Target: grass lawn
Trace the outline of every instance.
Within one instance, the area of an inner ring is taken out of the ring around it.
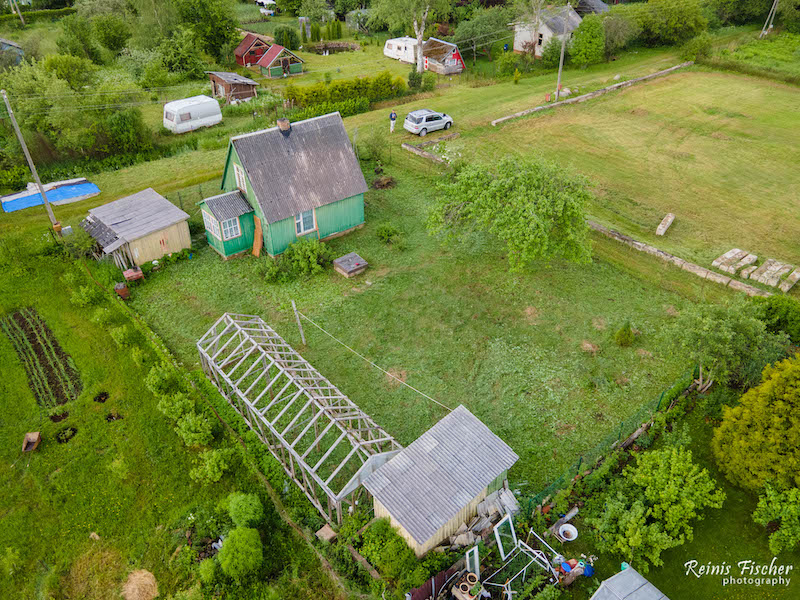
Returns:
[[[196,252],[193,260],[174,265],[136,290],[134,305],[189,367],[197,363],[195,341],[223,311],[261,314],[297,347],[300,339],[290,313],[290,299],[295,299],[303,312],[355,349],[452,408],[462,402],[512,445],[522,458],[512,474],[515,484],[529,492],[537,491],[647,401],[651,401],[687,367],[656,334],[669,319],[668,306],[681,307],[688,301],[676,292],[659,288],[660,265],[650,265],[652,281],[642,281],[616,266],[617,260],[630,260],[630,255],[617,255],[619,248],[599,242],[600,252],[592,265],[538,264],[519,276],[509,275],[505,259],[494,240],[479,236],[458,247],[444,248],[425,232],[423,223],[437,174],[418,172],[411,157],[397,156],[388,170],[399,182],[391,191],[370,191],[367,196],[367,226],[358,232],[330,242],[337,255],[356,250],[373,265],[365,276],[353,281],[330,274],[288,284],[265,284],[259,278],[260,260],[249,257],[223,263],[209,247]],[[300,352],[403,444],[408,444],[445,414],[443,409],[397,385],[307,324],[308,346]],[[409,246],[405,252],[386,247],[375,237],[375,227],[387,220],[404,230]],[[635,348],[620,349],[612,342],[613,333],[629,318],[643,332]],[[599,347],[596,357],[580,348],[584,340]]]
[[[760,40],[754,34],[752,39],[740,45],[734,42],[727,47],[721,48],[713,57],[726,61],[731,61],[754,67],[776,75],[782,75],[800,78],[800,61],[797,56],[800,51],[800,34],[783,32],[772,34]]]

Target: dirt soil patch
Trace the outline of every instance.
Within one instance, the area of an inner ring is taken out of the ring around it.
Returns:
[[[390,384],[395,385],[400,385],[400,381],[401,382],[405,383],[407,378],[407,371],[392,368],[388,370],[389,375],[387,375],[387,379]]]
[[[666,307],[666,312],[668,316],[675,317],[679,315],[679,311],[672,305],[670,305]]]
[[[127,600],[152,600],[158,596],[158,586],[154,575],[146,570],[136,570],[129,575],[122,589],[122,596]]]
[[[378,177],[373,181],[372,187],[375,189],[389,189],[394,188],[396,184],[396,180],[392,177],[387,175],[382,176]]]
[[[48,409],[78,398],[82,388],[79,374],[72,360],[63,350],[52,332],[34,309],[25,308],[0,319],[0,326],[12,343],[25,369],[30,387],[39,405]]]
[[[560,437],[566,435],[573,433],[577,427],[573,424],[566,423],[559,425],[556,429],[556,435]]]
[[[529,324],[534,325],[538,323],[538,319],[540,314],[540,312],[536,307],[532,306],[527,306],[524,311],[526,319]]]
[[[52,422],[59,422],[65,419],[69,416],[69,412],[65,412],[55,415],[50,415],[49,417]]]
[[[94,402],[103,403],[105,403],[108,398],[109,398],[109,394],[107,392],[103,391],[99,393],[93,398]]]
[[[120,581],[124,572],[124,563],[119,553],[115,550],[106,548],[102,542],[93,541],[89,550],[82,555],[70,566],[69,571],[61,580],[60,597],[87,600],[119,600]],[[143,596],[141,600],[150,600],[155,596]],[[130,600],[140,600],[140,597],[133,596]]]
[[[581,350],[584,352],[589,353],[593,356],[596,356],[599,350],[599,346],[590,342],[587,340],[583,340],[581,343]]]
[[[74,427],[69,427],[64,429],[63,429],[56,434],[56,439],[58,443],[66,443],[72,439],[75,435],[77,433],[77,429]]]
[[[592,320],[592,325],[597,331],[604,330],[606,327],[606,322],[604,318],[602,317],[594,317]]]
[[[109,413],[106,417],[106,421],[110,422],[123,419],[123,418],[120,414],[116,413]]]
[[[649,351],[641,348],[636,350],[637,354],[643,358],[650,358],[654,355]]]

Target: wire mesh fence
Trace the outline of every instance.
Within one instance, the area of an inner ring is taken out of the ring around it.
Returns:
[[[692,382],[697,376],[697,366],[689,369],[682,375],[669,387],[661,392],[659,396],[641,406],[636,413],[620,422],[618,427],[590,450],[581,454],[576,461],[546,487],[528,499],[526,503],[526,514],[530,515],[545,499],[567,486],[580,473],[582,468],[591,468],[603,457],[616,448],[642,425],[650,420],[661,410],[666,410],[674,399],[690,386]]]

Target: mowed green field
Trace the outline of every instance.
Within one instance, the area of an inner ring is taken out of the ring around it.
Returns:
[[[689,70],[586,102],[500,125],[496,128],[471,131],[448,146],[467,160],[489,161],[499,154],[540,154],[587,175],[596,186],[597,202],[589,209],[593,217],[706,266],[719,255],[735,246],[760,255],[800,264],[800,250],[795,241],[800,234],[800,174],[796,163],[800,150],[800,88],[746,76]],[[666,238],[655,238],[655,229],[668,211],[678,216]]]

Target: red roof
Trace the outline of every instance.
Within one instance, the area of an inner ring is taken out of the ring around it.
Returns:
[[[281,53],[285,51],[293,56],[302,63],[305,62],[296,55],[284,47],[274,43],[267,52],[265,52],[256,64],[259,67],[269,68],[274,61],[278,58]]]
[[[236,48],[234,52],[235,56],[243,56],[251,47],[255,42],[261,40],[252,33],[247,33],[244,38]]]

